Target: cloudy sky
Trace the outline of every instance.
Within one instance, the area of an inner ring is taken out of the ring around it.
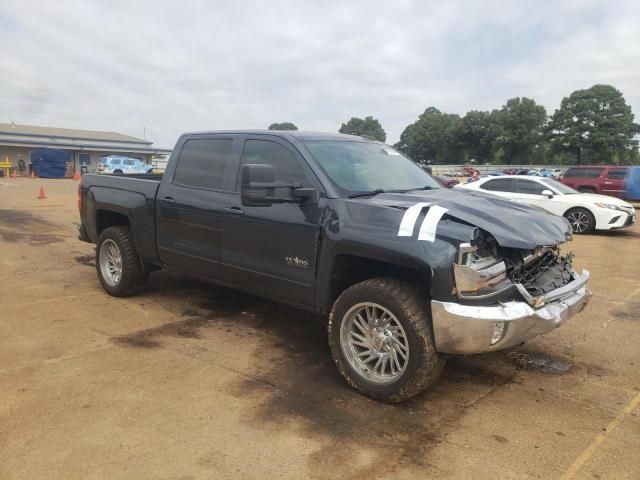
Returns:
[[[63,1],[0,0],[0,122],[107,130],[143,137],[143,130],[157,146],[170,148],[182,131],[239,128],[266,128],[271,122],[292,121],[302,129],[334,131],[352,116],[374,115],[383,123],[390,143],[430,105],[460,115],[471,109],[497,109],[511,96],[530,96],[552,112],[569,92],[598,83],[610,83],[622,91],[637,117],[640,113],[640,2],[544,1],[313,1],[287,0],[253,1]]]

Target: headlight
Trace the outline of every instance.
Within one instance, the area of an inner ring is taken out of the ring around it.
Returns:
[[[609,209],[623,211],[623,210],[620,206],[612,204],[596,203],[595,204],[597,207]]]
[[[512,286],[506,275],[506,265],[494,248],[481,247],[470,243],[462,243],[460,247],[458,263],[454,264],[454,274],[456,286],[456,293],[459,298],[472,299],[479,299],[496,294]]]

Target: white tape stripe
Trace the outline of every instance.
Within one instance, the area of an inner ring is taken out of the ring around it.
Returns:
[[[411,206],[406,211],[401,222],[397,236],[412,236],[415,225],[420,214],[423,208],[431,204],[422,202]]]
[[[418,240],[424,240],[434,242],[438,223],[442,217],[448,210],[448,209],[436,205],[432,205],[429,209],[419,231]]]

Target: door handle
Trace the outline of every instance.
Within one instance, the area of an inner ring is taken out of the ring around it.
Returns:
[[[228,213],[238,215],[242,215],[245,213],[242,209],[238,207],[232,206],[233,207],[228,207],[224,208],[225,213]]]
[[[167,196],[168,197],[163,197],[159,200],[163,203],[172,205],[176,203],[176,201],[173,197]]]

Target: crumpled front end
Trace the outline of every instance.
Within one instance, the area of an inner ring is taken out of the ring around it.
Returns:
[[[458,297],[459,302],[432,300],[432,317],[436,349],[441,353],[464,354],[478,353],[508,348],[553,330],[584,309],[592,294],[586,286],[589,279],[589,272],[576,273],[572,267],[573,253],[562,256],[558,246],[537,247],[532,251],[500,248],[492,237],[478,232],[477,238],[460,246],[459,258],[453,268],[456,286],[453,293]]]

